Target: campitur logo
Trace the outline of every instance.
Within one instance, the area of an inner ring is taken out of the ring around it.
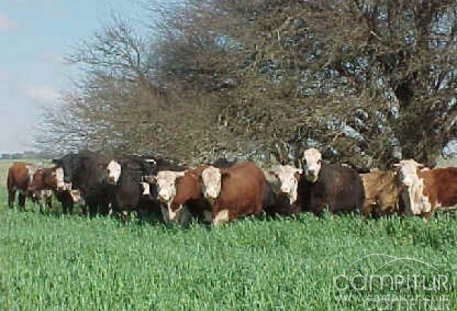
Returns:
[[[450,294],[455,288],[455,284],[451,274],[440,270],[431,264],[418,259],[410,258],[403,258],[377,253],[364,256],[354,261],[341,273],[333,277],[333,287],[335,291],[335,298],[341,305],[363,306],[365,310],[452,310],[452,303],[450,299]]]

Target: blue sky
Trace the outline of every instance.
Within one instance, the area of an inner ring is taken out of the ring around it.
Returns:
[[[65,63],[64,56],[70,53],[73,46],[82,40],[90,38],[92,33],[100,29],[103,24],[108,22],[113,12],[128,19],[134,23],[138,23],[146,14],[139,3],[133,0],[0,0],[0,153],[29,150],[33,147],[33,128],[40,125],[40,115],[43,110],[54,105],[58,105],[59,91],[67,89],[71,86],[70,77],[76,73],[76,68]]]

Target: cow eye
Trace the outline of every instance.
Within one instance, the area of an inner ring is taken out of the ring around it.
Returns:
[[[322,162],[322,160],[318,160],[317,163],[320,165]]]

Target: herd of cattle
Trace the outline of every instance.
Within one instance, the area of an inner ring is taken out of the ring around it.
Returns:
[[[418,215],[427,220],[436,209],[451,210],[457,203],[457,167],[427,168],[413,160],[402,160],[389,171],[373,170],[362,175],[349,166],[323,163],[321,153],[315,148],[304,151],[301,160],[301,168],[288,165],[279,165],[266,170],[260,168],[252,162],[229,162],[224,159],[192,168],[174,164],[164,158],[133,155],[111,158],[95,152],[85,151],[75,154],[69,154],[53,161],[54,167],[41,167],[30,163],[16,162],[9,168],[7,182],[9,207],[13,208],[16,192],[18,192],[19,208],[24,209],[26,197],[52,208],[53,195],[61,202],[64,213],[73,213],[73,204],[78,203],[84,213],[92,216],[97,214],[106,215],[113,213],[124,215],[129,211],[149,210],[161,214],[165,223],[187,223],[193,218],[215,225],[227,222],[242,216],[254,216],[262,214],[286,216],[308,211],[319,215],[327,210],[331,213],[342,213],[353,212],[375,217],[395,213],[403,215]]]

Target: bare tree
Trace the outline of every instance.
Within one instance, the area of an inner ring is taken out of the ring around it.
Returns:
[[[145,7],[151,11],[150,41],[140,38],[130,26],[118,18],[91,39],[80,45],[71,59],[85,68],[86,76],[66,102],[68,115],[49,118],[56,132],[70,132],[69,140],[77,142],[72,135],[81,134],[84,139],[78,139],[94,148],[132,152],[155,151],[187,160],[201,161],[221,154],[253,156],[268,159],[273,156],[282,162],[291,162],[302,148],[312,145],[319,145],[329,157],[361,167],[382,166],[403,156],[427,162],[435,158],[448,140],[456,135],[457,109],[456,97],[457,81],[457,4],[453,0],[431,1],[354,0],[350,1],[320,0],[303,1],[295,0],[189,0],[172,3],[144,0]]]

